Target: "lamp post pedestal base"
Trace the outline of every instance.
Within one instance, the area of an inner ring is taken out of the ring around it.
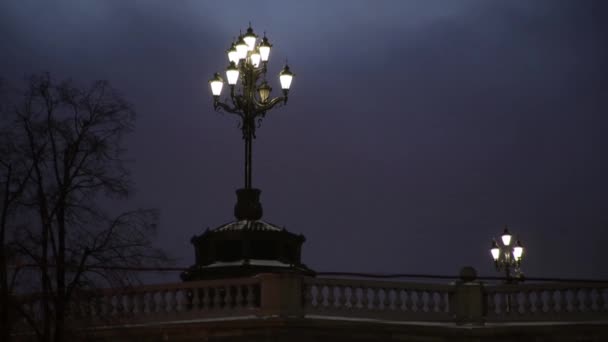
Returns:
[[[237,220],[259,220],[263,215],[263,211],[262,206],[259,199],[261,191],[258,189],[248,189],[245,188],[236,190],[237,198],[237,202],[234,209],[234,214]]]

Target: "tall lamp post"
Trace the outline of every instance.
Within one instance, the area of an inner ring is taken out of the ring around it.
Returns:
[[[253,141],[256,137],[256,129],[261,123],[267,112],[276,107],[287,103],[289,91],[294,75],[286,64],[279,74],[282,96],[271,98],[272,89],[266,80],[267,66],[272,46],[265,35],[260,41],[250,25],[245,34],[241,34],[227,51],[229,64],[226,70],[226,77],[230,90],[229,96],[222,101],[220,97],[224,84],[224,79],[217,72],[209,82],[214,100],[214,109],[219,112],[224,111],[239,117],[245,151],[244,172],[244,188],[236,190],[238,199],[235,208],[235,216],[240,220],[257,220],[261,218],[263,211],[259,200],[260,190],[252,187],[252,147]]]
[[[490,252],[495,264],[496,270],[500,272],[504,270],[507,283],[515,283],[518,281],[523,279],[523,275],[520,268],[524,253],[524,249],[519,239],[513,244],[513,237],[509,231],[507,225],[505,227],[499,243],[495,239],[492,241],[492,245]]]

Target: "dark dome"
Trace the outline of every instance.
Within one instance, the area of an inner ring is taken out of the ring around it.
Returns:
[[[192,237],[191,241],[195,248],[195,264],[182,274],[182,279],[186,281],[230,277],[245,277],[268,272],[296,272],[313,273],[301,261],[301,246],[305,240],[304,236],[291,233],[284,228],[261,220],[238,220],[221,225],[213,230],[206,230],[202,235]]]

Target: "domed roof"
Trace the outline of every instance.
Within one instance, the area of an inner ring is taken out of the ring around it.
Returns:
[[[235,221],[224,224],[213,230],[213,232],[238,231],[273,231],[280,232],[286,229],[261,220],[238,220],[240,221]]]

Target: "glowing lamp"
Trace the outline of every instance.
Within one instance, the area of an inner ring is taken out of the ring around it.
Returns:
[[[263,62],[267,62],[269,58],[270,51],[272,46],[269,42],[267,38],[264,36],[258,48],[260,53],[262,63]]]
[[[288,65],[285,65],[279,76],[281,85],[281,88],[285,91],[289,90],[291,85],[294,74],[291,72]]]
[[[223,86],[223,80],[219,74],[220,73],[215,73],[214,76],[209,82],[213,96],[215,97],[219,97],[221,93]]]
[[[519,240],[518,240],[515,245],[513,249],[513,255],[516,260],[520,260],[522,257],[524,249]]]
[[[238,54],[239,59],[244,59],[247,57],[248,47],[247,43],[244,41],[243,36],[240,36],[235,46]]]
[[[239,75],[239,70],[236,66],[234,62],[231,62],[226,71],[227,80],[229,85],[234,85],[237,83]]]
[[[509,246],[511,242],[512,238],[512,236],[509,232],[506,226],[502,235],[501,238],[501,239],[503,243],[505,246]]]
[[[496,261],[499,259],[500,254],[500,250],[495,240],[494,242],[493,240],[492,247],[490,250],[493,260]]]
[[[255,45],[257,37],[254,33],[250,25],[246,33],[243,38],[243,39],[247,45],[248,51],[252,51],[255,47]]]
[[[261,58],[259,51],[256,49],[250,54],[251,63],[255,68],[259,67]]]
[[[229,62],[234,62],[235,64],[235,65],[239,63],[239,55],[237,51],[236,47],[234,43],[232,43],[232,45],[230,49],[228,50],[227,51]]]

